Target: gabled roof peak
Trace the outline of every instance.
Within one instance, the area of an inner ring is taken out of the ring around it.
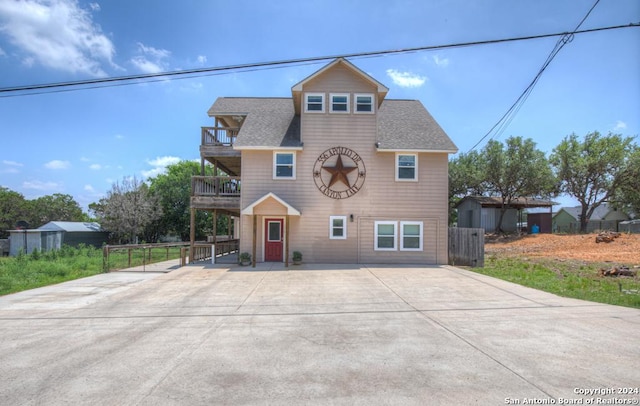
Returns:
[[[328,71],[339,65],[342,65],[365,81],[369,83],[375,88],[378,95],[377,100],[379,107],[390,89],[381,83],[344,58],[336,58],[331,62],[293,86],[291,90],[296,114],[300,114],[302,92],[304,85],[322,75]]]

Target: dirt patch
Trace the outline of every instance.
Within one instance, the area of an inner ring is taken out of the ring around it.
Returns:
[[[611,243],[596,243],[596,234],[572,235],[540,234],[532,234],[521,236],[485,236],[485,254],[490,255],[499,255],[568,260],[577,260],[587,262],[614,262],[631,266],[640,265],[640,234],[622,234]]]

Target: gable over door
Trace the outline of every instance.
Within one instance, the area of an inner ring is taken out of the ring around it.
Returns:
[[[265,261],[270,262],[279,262],[283,261],[283,219],[265,218]]]

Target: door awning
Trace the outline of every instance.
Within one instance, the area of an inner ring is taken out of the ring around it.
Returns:
[[[258,199],[241,211],[241,214],[245,215],[264,214],[272,214],[270,213],[256,213],[258,206],[271,200],[277,202],[284,210],[287,215],[299,216],[301,215],[300,211],[299,211],[282,199],[270,191],[269,193]]]

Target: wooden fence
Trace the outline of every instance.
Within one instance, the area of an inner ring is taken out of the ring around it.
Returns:
[[[484,267],[484,229],[480,228],[466,228],[450,227],[448,237],[449,264],[453,265],[477,267]]]

